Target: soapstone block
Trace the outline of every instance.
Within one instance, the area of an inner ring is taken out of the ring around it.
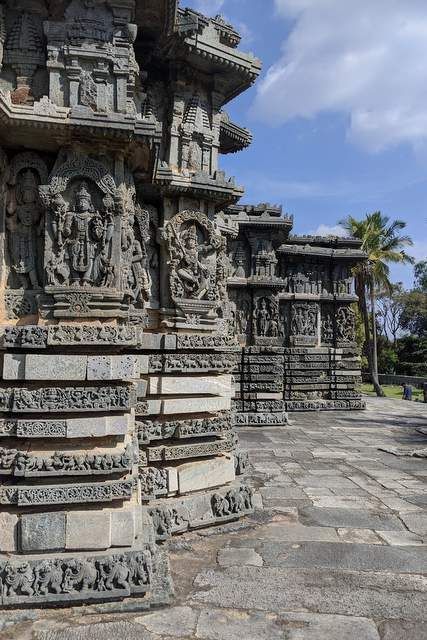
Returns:
[[[129,510],[111,511],[111,547],[130,547],[133,545],[135,537],[135,514],[134,510],[127,509]]]
[[[223,456],[211,460],[191,462],[180,466],[177,469],[178,474],[179,492],[181,494],[210,488],[223,485],[235,480],[235,475],[234,460],[227,456]]]
[[[25,370],[26,354],[12,354],[8,353],[3,355],[3,380],[25,380]]]
[[[50,513],[42,513],[28,514],[21,516],[20,523],[20,547],[22,552],[53,551],[62,551],[65,549],[66,537],[66,512],[52,512]]]
[[[136,356],[129,355],[127,356],[89,356],[87,367],[87,379],[92,381],[95,380],[129,380],[139,378],[140,375],[139,360]]]
[[[200,395],[204,394],[229,397],[234,393],[231,375],[222,375],[220,376],[200,376],[196,377],[162,376],[150,376],[149,381],[149,393],[152,395],[178,395],[183,394]]]
[[[70,381],[84,381],[86,378],[87,356],[79,355],[55,355],[33,354],[27,354],[25,365],[25,380],[47,380]]]
[[[111,515],[110,511],[88,511],[69,512],[67,515],[66,530],[66,550],[97,550],[108,549],[111,545]]]

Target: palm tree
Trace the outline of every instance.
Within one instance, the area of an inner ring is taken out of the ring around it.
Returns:
[[[405,247],[414,245],[412,239],[406,235],[399,234],[406,227],[406,223],[401,220],[390,221],[388,217],[378,211],[367,215],[364,219],[358,220],[350,215],[340,223],[348,233],[362,241],[362,249],[367,253],[367,260],[354,268],[356,294],[359,298],[359,307],[364,323],[369,367],[374,388],[378,396],[385,395],[379,383],[378,374],[377,345],[376,316],[376,287],[392,292],[393,286],[389,279],[389,268],[388,263],[412,264],[415,260],[405,252]],[[370,323],[367,299],[370,298],[371,314],[371,321]]]

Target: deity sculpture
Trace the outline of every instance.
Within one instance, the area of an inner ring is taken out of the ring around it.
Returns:
[[[317,308],[311,305],[299,305],[292,308],[292,334],[302,336],[315,336],[317,331]]]
[[[109,271],[109,251],[114,228],[111,210],[107,209],[104,219],[94,207],[87,183],[83,181],[79,185],[75,195],[75,204],[71,210],[66,210],[62,207],[57,208],[57,219],[53,225],[60,253],[66,245],[72,284],[79,286],[99,285],[100,281]]]
[[[144,211],[139,208],[132,207],[123,226],[121,244],[123,257],[122,274],[123,289],[127,291],[134,305],[143,306],[145,302],[149,299],[151,291],[151,277],[149,272],[148,257],[146,246],[148,239],[149,217],[148,211]]]
[[[34,174],[31,170],[27,170],[20,174],[18,179],[15,196],[11,200],[8,207],[9,216],[6,223],[9,233],[9,244],[12,268],[19,280],[21,287],[25,289],[41,289],[37,270],[37,241],[41,233],[42,222],[41,209],[38,197],[38,185]]]
[[[261,305],[258,311],[257,317],[258,321],[258,327],[259,335],[263,336],[267,336],[270,323],[270,316],[269,312],[267,308],[267,304],[265,299],[261,300]]]
[[[181,256],[180,262],[178,266],[177,273],[181,281],[184,291],[184,297],[196,299],[202,299],[208,291],[210,287],[209,281],[211,272],[209,266],[206,262],[205,257],[216,249],[210,244],[198,244],[197,227],[193,223],[191,226],[180,233],[176,240]]]

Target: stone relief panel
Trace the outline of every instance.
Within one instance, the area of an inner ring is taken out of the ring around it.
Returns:
[[[335,311],[333,305],[326,304],[322,304],[321,309],[321,340],[322,344],[333,345],[334,341],[335,333]]]
[[[88,0],[72,0],[68,5],[61,20],[45,22],[44,29],[47,42],[47,66],[49,74],[49,99],[59,106],[67,106],[85,111],[88,118],[94,113],[115,113],[136,115],[136,104],[137,94],[140,89],[139,68],[135,58],[133,45],[137,32],[137,26],[131,23],[131,7],[121,8],[120,19],[111,7],[111,3]]]
[[[348,266],[339,263],[334,266],[333,273],[333,284],[332,282],[333,293],[337,295],[351,295],[353,290],[353,281],[354,279]]]
[[[315,346],[318,344],[319,332],[319,305],[316,303],[296,303],[292,305],[291,314],[291,342],[295,346]]]
[[[6,219],[8,258],[10,269],[9,284],[10,288],[35,291],[43,289],[43,244],[44,216],[42,204],[39,195],[39,186],[47,181],[48,170],[44,161],[36,154],[32,152],[24,152],[15,156],[11,161],[9,173]]]
[[[267,294],[259,293],[254,300],[254,308],[252,314],[252,331],[256,344],[278,344],[279,340],[279,300],[273,296]]]
[[[0,35],[2,54],[2,69],[0,83],[1,88],[10,92],[12,104],[31,104],[41,96],[47,85],[47,79],[45,71],[46,59],[46,45],[43,30],[43,21],[47,16],[45,4],[42,0],[36,0],[32,3],[20,6],[16,3],[8,2],[6,7],[2,5]]]
[[[354,343],[355,339],[355,324],[356,318],[354,310],[349,306],[342,306],[337,308],[336,317],[336,334],[337,343]]]
[[[253,248],[252,263],[252,275],[256,277],[270,279],[276,277],[276,268],[278,262],[271,238],[259,238],[256,242],[252,241]]]
[[[226,241],[206,215],[198,211],[186,210],[176,215],[167,224],[163,233],[169,258],[168,264],[169,272],[169,284],[171,297],[176,306],[193,322],[205,316],[215,314],[222,301],[227,301],[227,275],[225,266],[226,250]]]

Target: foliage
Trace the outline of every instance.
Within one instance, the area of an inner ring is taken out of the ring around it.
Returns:
[[[419,262],[415,265],[414,269],[415,279],[415,288],[425,292],[427,292],[427,260]]]
[[[376,318],[379,331],[382,335],[393,339],[395,345],[399,334],[403,328],[403,318],[405,310],[405,305],[404,292],[402,283],[396,284],[391,284],[391,287],[381,292],[377,295],[377,309]]]
[[[396,373],[404,375],[420,376],[422,377],[427,376],[427,336],[423,337],[419,337],[411,335],[402,338],[398,340],[397,347],[398,362],[396,368]]]
[[[413,259],[406,253],[405,248],[413,244],[410,236],[400,234],[406,226],[405,222],[401,220],[392,221],[378,211],[367,215],[360,221],[350,215],[340,223],[350,234],[362,241],[362,249],[367,253],[367,260],[357,265],[354,270],[356,292],[359,298],[359,308],[364,322],[366,341],[366,351],[369,362],[369,368],[374,386],[378,395],[383,395],[378,379],[377,338],[376,331],[376,288],[392,292],[392,287],[389,277],[389,263],[413,263]],[[372,312],[370,318],[368,308],[368,299],[369,297]]]
[[[415,289],[402,295],[402,300],[403,309],[401,319],[401,328],[414,336],[423,337],[427,337],[427,291],[423,291]]]

